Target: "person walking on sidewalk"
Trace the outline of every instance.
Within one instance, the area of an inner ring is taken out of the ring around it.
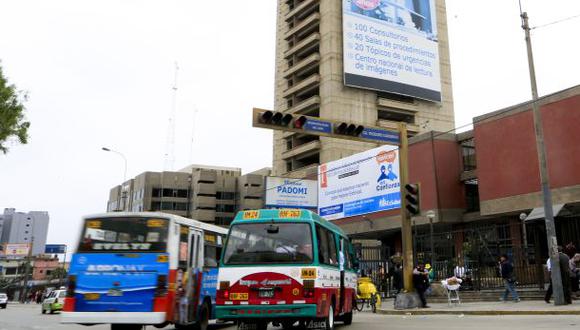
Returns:
[[[505,285],[505,290],[503,296],[501,300],[506,302],[509,294],[511,294],[514,302],[519,302],[520,300],[515,288],[516,284],[516,279],[514,273],[514,269],[513,265],[509,261],[507,255],[503,254],[500,258],[500,273]]]
[[[571,304],[571,298],[570,275],[570,260],[568,256],[564,253],[562,247],[558,245],[560,271],[561,275],[563,291],[566,304]],[[550,283],[544,299],[546,303],[550,303],[550,300],[553,293],[552,281],[550,275]],[[551,274],[551,265],[549,257],[546,264],[549,274]]]
[[[413,271],[412,276],[413,274],[413,283],[421,301],[422,308],[428,308],[427,302],[426,300],[425,293],[429,287],[429,280],[428,278],[429,274],[425,267],[424,263],[419,262],[416,267]]]

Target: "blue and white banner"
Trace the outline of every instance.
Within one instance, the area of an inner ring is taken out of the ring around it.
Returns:
[[[266,177],[266,199],[265,203],[267,207],[290,208],[309,208],[316,209],[318,205],[317,200],[317,181],[313,180],[304,180],[274,177]]]
[[[344,75],[345,85],[388,92],[439,102],[441,101],[441,89],[435,0],[343,0],[343,41]]]
[[[318,200],[319,204],[318,209],[320,215],[328,220],[337,219],[392,209],[400,208],[401,203],[399,171],[399,156],[397,146],[382,146],[358,154],[319,166],[318,170],[319,180]]]

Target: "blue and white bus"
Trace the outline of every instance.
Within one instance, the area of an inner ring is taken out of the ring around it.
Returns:
[[[68,279],[69,284],[62,314],[61,322],[89,325],[96,324],[111,324],[111,329],[140,329],[144,325],[164,326],[173,323],[177,328],[192,327],[205,330],[209,320],[214,318],[219,257],[227,230],[221,227],[170,214],[141,212],[115,212],[84,217],[79,245],[71,261]]]

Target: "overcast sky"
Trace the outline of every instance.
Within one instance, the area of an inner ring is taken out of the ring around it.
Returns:
[[[128,160],[128,178],[146,171],[163,171],[167,136],[167,120],[171,109],[175,62],[179,64],[174,169],[179,169],[191,163],[239,167],[246,173],[272,164],[272,132],[251,128],[251,107],[273,108],[276,0],[174,1],[117,1],[0,0],[0,61],[8,80],[28,92],[27,117],[32,122],[29,145],[13,145],[7,155],[0,155],[0,208],[13,207],[20,211],[47,210],[51,218],[48,243],[72,243],[76,241],[79,219],[82,215],[105,211],[110,188],[123,180],[123,162],[120,156],[100,150],[104,146],[123,152]],[[475,116],[528,100],[531,96],[523,31],[520,27],[519,8],[516,0],[447,0],[456,127],[468,123]],[[534,51],[540,96],[580,84],[579,42],[580,17],[533,30]],[[539,26],[580,14],[580,0],[523,0],[523,9],[529,12],[531,26]]]

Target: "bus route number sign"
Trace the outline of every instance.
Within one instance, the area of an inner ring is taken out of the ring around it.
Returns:
[[[280,210],[279,213],[279,218],[299,218],[301,215],[301,211],[299,210],[295,210],[289,209],[291,210]]]
[[[317,277],[317,275],[316,268],[302,268],[301,271],[301,279],[316,279]]]
[[[258,219],[259,217],[259,211],[254,210],[248,210],[250,211],[245,211],[244,210],[242,219]]]

